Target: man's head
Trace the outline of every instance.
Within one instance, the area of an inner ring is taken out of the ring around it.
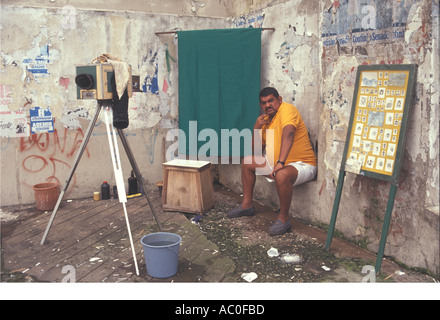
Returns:
[[[260,93],[259,97],[260,101],[260,105],[264,112],[270,116],[270,117],[274,117],[282,103],[282,97],[281,97],[276,89],[271,87],[270,87],[263,89]]]

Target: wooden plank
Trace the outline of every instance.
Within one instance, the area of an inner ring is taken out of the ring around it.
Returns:
[[[105,230],[108,225],[112,229],[114,222],[118,220],[116,216],[120,211],[118,206],[113,206],[99,214],[93,216],[94,220],[86,219],[95,224],[91,228],[84,227],[84,220],[73,220],[58,227],[64,231],[59,233],[50,239],[46,245],[42,246],[39,244],[40,234],[23,242],[19,250],[15,246],[12,256],[8,254],[9,250],[4,252],[5,264],[5,268],[12,270],[13,268],[22,267],[30,268],[29,274],[50,282],[50,279],[42,278],[43,274],[50,271],[52,267],[63,262],[76,251],[80,251],[94,243],[88,239],[98,236],[101,230]],[[17,263],[14,267],[10,266],[9,261]],[[138,210],[141,206],[134,204]]]
[[[82,273],[78,271],[84,270],[78,266],[90,264],[90,259],[102,256],[107,257],[115,250],[122,250],[120,245],[121,239],[126,239],[128,242],[128,235],[125,223],[125,217],[120,217],[105,227],[96,232],[91,233],[87,238],[54,257],[59,261],[64,261],[64,263],[75,267],[77,274],[77,280]],[[57,265],[56,264],[51,270],[57,270]],[[131,220],[129,225],[133,226],[133,222]],[[55,279],[60,281],[60,276]],[[58,275],[62,275],[61,274],[58,269]]]
[[[2,225],[2,234],[7,236],[10,243],[15,242],[21,242],[23,239],[34,236],[42,230],[44,230],[50,217],[50,212],[46,213],[42,213],[41,211],[35,211],[30,217],[17,223]],[[75,218],[78,215],[86,213],[100,205],[96,202],[80,202],[85,204],[79,206],[74,202],[69,206],[63,206],[59,211],[57,218],[54,222],[54,225],[58,225],[69,219]],[[14,240],[15,237],[19,238]],[[13,232],[17,230],[19,232]]]
[[[76,237],[80,233],[87,232],[87,228],[84,228],[84,224],[91,224],[99,222],[103,217],[109,214],[108,209],[105,204],[96,207],[94,206],[88,210],[81,212],[78,214],[73,214],[70,218],[55,220],[48,238],[47,244],[41,247],[46,248],[54,244],[57,240],[64,239],[66,235],[70,232]],[[20,235],[16,237],[10,237],[5,243],[5,247],[14,246],[14,251],[23,251],[27,248],[35,246],[38,241],[37,238],[42,236],[46,226],[47,221],[35,225],[31,232],[27,232],[26,227],[16,229],[13,235]],[[118,207],[111,205],[111,214],[117,213],[119,209]],[[74,221],[81,221],[83,225],[79,230]],[[129,202],[129,205],[135,205],[137,201]],[[29,242],[25,243],[28,238],[36,241]]]
[[[43,281],[54,281],[49,271],[57,267],[56,276],[60,277],[62,267],[69,258],[75,254],[86,255],[87,261],[91,258],[86,254],[88,248],[99,242],[99,237],[104,237],[113,231],[112,226],[124,231],[127,238],[125,219],[122,213],[122,205],[118,202],[106,202],[97,206],[91,201],[87,204],[92,207],[88,211],[77,207],[79,214],[71,214],[69,218],[55,220],[57,224],[54,231],[49,234],[52,240],[43,247],[38,244],[46,224],[40,220],[32,233],[25,233],[26,229],[41,218],[33,216],[33,223],[22,224],[15,228],[8,238],[2,236],[2,241],[4,252],[5,268],[9,270],[24,269],[30,269],[27,274],[37,277]],[[143,198],[129,200],[126,207],[132,220],[141,220],[143,224],[153,222],[153,217],[144,213],[151,210]],[[159,197],[155,196],[155,206],[160,206]],[[64,211],[59,217],[67,216]],[[84,224],[92,227],[85,229]]]
[[[106,239],[114,242],[111,247],[107,247],[100,253],[98,253],[94,256],[103,257],[102,263],[97,268],[92,268],[86,263],[81,267],[78,281],[83,282],[102,282],[113,278],[113,282],[117,282],[123,279],[126,280],[132,276],[136,275],[130,244],[128,240],[128,235],[126,230],[122,224],[117,233],[108,235],[109,239]],[[151,221],[146,222],[139,218],[138,220],[130,221],[132,228],[132,235],[136,253],[136,255],[140,271],[142,270],[143,258],[143,249],[140,241],[143,236],[147,234],[148,229],[153,228],[156,226],[155,222]],[[166,223],[167,219],[163,219],[160,223]],[[117,276],[112,277],[116,272]]]
[[[170,279],[155,279],[147,275],[141,239],[146,234],[159,231],[147,203],[144,197],[130,200],[127,207],[140,273],[139,278],[136,274],[131,248],[121,204],[115,201],[97,204],[93,202],[75,203],[64,208],[59,217],[64,217],[49,235],[48,244],[41,246],[39,242],[47,222],[39,216],[32,215],[31,222],[20,224],[10,230],[8,237],[3,237],[2,242],[7,244],[4,253],[6,270],[28,269],[25,274],[36,277],[40,282],[61,282],[65,279],[69,279],[71,268],[75,271],[76,282],[178,282],[218,281],[224,277],[223,266],[231,263],[226,259],[216,262],[221,257],[218,248],[214,245],[181,213],[161,212],[159,216],[164,232],[178,233],[183,239],[180,249],[178,274]],[[161,206],[160,197],[156,191],[153,204],[156,208]],[[22,235],[29,226],[36,232]],[[76,212],[69,217],[69,208]],[[67,265],[66,273],[62,272]],[[90,259],[100,258],[96,261]],[[38,226],[34,227],[35,222]]]
[[[116,269],[125,268],[130,268],[129,272],[136,273],[135,269],[127,231],[124,224],[126,224],[121,222],[117,229],[109,230],[108,233],[97,242],[87,247],[82,251],[68,258],[67,262],[75,267],[76,272],[77,282],[100,282],[104,279]],[[143,256],[138,254],[140,246],[138,233],[145,229],[147,223],[138,221],[134,222],[130,221],[133,233],[133,239],[137,256],[137,260]],[[56,281],[62,281],[61,272]],[[90,260],[99,257],[99,261]]]
[[[108,259],[102,262],[100,266],[91,272],[79,279],[80,282],[113,282],[130,281],[131,278],[137,278],[136,275],[129,244],[125,241],[120,243],[124,245],[124,249],[116,250],[110,255],[114,259]],[[141,221],[137,221],[133,223],[133,238],[141,277],[146,278],[150,281],[156,281],[147,275],[144,257],[143,248],[140,242],[141,238],[148,233],[147,230],[155,228],[155,224],[150,222],[143,225]],[[188,221],[183,215],[173,214],[166,214],[162,216],[161,224],[162,223],[167,232],[174,232],[182,234],[183,241],[181,246],[181,250],[186,246],[190,245],[194,240],[194,234],[190,234],[191,239],[188,239],[188,234],[183,234],[185,231],[183,226],[184,222],[188,223]],[[169,230],[170,224],[174,224],[183,231]],[[117,244],[111,248],[117,249],[118,244]],[[198,233],[195,237],[199,237]]]

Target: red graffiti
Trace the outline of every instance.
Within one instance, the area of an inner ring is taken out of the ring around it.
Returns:
[[[71,170],[71,166],[67,162],[51,157],[50,156],[49,161],[42,156],[32,155],[33,156],[26,157],[23,161],[23,168],[26,172],[31,173],[37,173],[42,171],[48,169],[51,175],[47,177],[45,182],[51,183],[55,183],[60,184],[60,180],[56,176],[57,167],[57,163],[61,164]],[[73,185],[76,183],[76,178],[74,177]]]
[[[22,162],[23,169],[26,173],[33,174],[47,174],[46,182],[52,182],[60,184],[57,174],[60,170],[64,173],[68,172],[72,167],[68,160],[72,158],[79,150],[83,142],[84,136],[82,129],[77,129],[74,139],[69,139],[68,130],[66,127],[61,137],[59,132],[56,128],[53,133],[47,133],[35,134],[25,138],[20,138],[20,152],[28,154]],[[90,153],[86,147],[85,154],[89,159]],[[71,183],[76,184],[76,177]]]
[[[31,173],[36,173],[41,171],[48,165],[48,161],[43,157],[42,156],[32,155],[33,156],[26,157],[23,161],[23,167],[26,172]]]
[[[45,152],[47,149],[49,145],[49,133],[43,133],[39,134],[36,134],[32,135],[26,139],[22,137],[20,140],[20,152],[23,152],[31,149],[35,147],[36,148],[40,151]]]
[[[44,133],[31,135],[31,136],[26,138],[22,137],[20,140],[20,152],[28,151],[34,148],[41,152],[49,151],[49,148],[53,148],[51,155],[54,155],[58,153],[65,154],[69,158],[73,156],[79,149],[82,143],[84,136],[82,129],[78,129],[73,142],[68,150],[66,150],[67,138],[67,134],[68,130],[66,127],[64,130],[64,136],[60,139],[57,128],[54,131],[54,133]],[[86,147],[87,156],[90,157],[90,153]]]

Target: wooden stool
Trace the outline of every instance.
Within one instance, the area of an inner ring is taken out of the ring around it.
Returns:
[[[211,163],[204,161],[181,160],[177,159],[163,164],[164,168],[164,174],[162,198],[162,203],[164,211],[179,211],[197,214],[201,214],[210,209],[214,206],[214,192],[211,174]]]

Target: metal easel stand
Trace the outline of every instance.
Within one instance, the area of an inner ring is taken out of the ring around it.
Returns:
[[[73,166],[68,179],[59,197],[46,229],[40,244],[44,245],[45,242],[58,210],[75,172],[83,154],[90,139],[92,133],[95,126],[100,113],[103,107],[109,107],[111,103],[111,100],[99,100],[97,110],[95,115],[88,128],[85,136],[79,151],[77,155]],[[162,231],[162,228],[152,202],[149,197],[146,191],[146,184],[141,174],[134,157],[125,135],[122,129],[118,129],[119,136],[123,145],[133,170],[136,176],[138,183],[143,187],[144,193],[160,231]]]

